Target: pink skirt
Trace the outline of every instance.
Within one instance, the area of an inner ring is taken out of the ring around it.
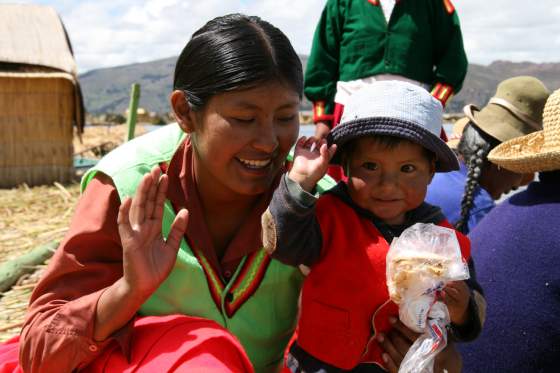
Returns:
[[[213,321],[199,318],[180,315],[170,316],[152,316],[139,318],[134,323],[131,351],[131,362],[127,361],[120,348],[115,342],[109,344],[102,354],[80,372],[97,373],[137,372],[141,373],[164,372],[241,372],[254,373],[253,368],[243,348],[237,339],[228,331]],[[0,373],[23,373],[18,361],[19,337],[16,337],[0,346]]]

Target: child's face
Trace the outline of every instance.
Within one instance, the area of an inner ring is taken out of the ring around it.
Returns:
[[[404,140],[392,148],[377,142],[372,138],[362,138],[354,142],[355,146],[347,162],[348,181],[350,196],[357,205],[369,211],[389,225],[403,224],[405,220],[405,213],[421,205],[425,198],[427,188],[435,172],[435,161],[428,158],[424,149],[419,145]]]

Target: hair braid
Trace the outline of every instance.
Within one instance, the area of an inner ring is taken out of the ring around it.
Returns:
[[[468,169],[467,180],[463,197],[461,203],[461,216],[459,220],[456,224],[456,228],[463,233],[467,233],[468,229],[468,220],[470,215],[470,211],[474,203],[474,199],[476,190],[479,185],[479,181],[482,173],[482,169],[486,155],[484,149],[480,148],[472,155],[471,159],[465,159]]]
[[[468,233],[468,222],[476,193],[478,188],[484,167],[488,161],[487,156],[492,149],[499,144],[499,141],[488,135],[482,131],[472,123],[468,123],[464,130],[457,150],[465,162],[468,169],[467,179],[461,204],[461,214],[460,218],[455,224],[456,229],[463,233]]]

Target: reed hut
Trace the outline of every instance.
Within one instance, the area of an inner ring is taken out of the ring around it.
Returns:
[[[45,6],[21,4],[0,4],[0,79],[0,188],[12,187],[24,183],[30,185],[49,184],[55,181],[65,183],[73,178],[73,148],[72,141],[75,130],[78,135],[82,134],[84,122],[84,106],[80,87],[77,78],[77,68],[69,38],[61,20],[53,8]]]

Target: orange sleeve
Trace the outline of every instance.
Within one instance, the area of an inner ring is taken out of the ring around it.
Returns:
[[[95,315],[97,303],[104,290],[122,276],[122,250],[116,222],[120,202],[116,190],[107,176],[99,175],[91,181],[78,203],[68,232],[49,264],[45,273],[33,292],[20,341],[20,364],[25,372],[44,372],[71,371],[84,366],[100,354],[105,346],[114,338],[124,349],[125,355],[130,338],[131,322],[115,333],[113,337],[101,342],[93,341],[93,334]]]

